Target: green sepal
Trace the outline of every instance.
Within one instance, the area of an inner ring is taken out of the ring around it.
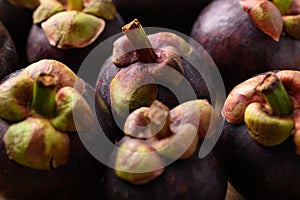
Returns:
[[[284,142],[287,138],[293,134],[294,130],[294,122],[292,118],[283,118],[273,115],[269,115],[267,110],[263,106],[262,104],[256,102],[248,105],[245,111],[244,121],[248,129],[250,136],[257,142],[262,145],[267,146],[275,146]]]
[[[65,11],[57,13],[44,22],[41,25],[47,37],[49,42],[51,45],[61,49],[82,48],[87,46],[96,40],[100,34],[101,34],[105,27],[105,21],[102,19],[86,13],[75,11]]]
[[[126,114],[131,112],[136,109],[143,106],[150,106],[152,102],[156,99],[158,90],[155,81],[151,75],[147,72],[147,68],[142,66],[138,67],[133,65],[131,66],[120,70],[117,74],[112,80],[110,84],[110,96],[112,108],[122,117],[126,117]]]
[[[82,95],[77,92],[74,88],[68,87],[64,87],[58,91],[56,96],[57,110],[57,115],[51,119],[51,122],[55,128],[61,131],[81,131],[90,130],[93,126],[94,119],[93,118],[93,114],[88,104]],[[74,119],[74,114],[76,116]]]
[[[288,35],[296,39],[300,39],[300,15],[286,15],[288,16],[283,16],[284,30]]]
[[[32,111],[31,104],[33,89],[33,81],[30,77],[24,76],[17,76],[12,78],[5,81],[5,82],[0,85],[0,118],[11,121],[19,121],[24,119],[31,114]]]
[[[117,150],[115,161],[115,172],[116,176],[131,183],[135,185],[139,185],[147,183],[155,179],[159,176],[164,172],[164,166],[165,164],[163,159],[149,146],[141,140],[137,139],[125,139],[120,143],[122,143]]]
[[[46,1],[42,1],[42,2],[36,9],[33,14],[33,23],[36,24],[40,23],[46,20],[50,17],[59,12],[61,12],[65,10],[64,6],[59,2],[55,0],[50,0]]]
[[[115,18],[116,12],[117,11],[115,6],[112,2],[111,0],[93,0],[86,4],[84,10],[83,8],[83,12],[94,15],[95,16],[106,19],[107,20],[112,20]]]
[[[59,167],[63,165],[68,161],[69,157],[69,136],[66,134],[58,131],[50,124],[48,120],[40,118],[34,118],[30,117],[23,121],[15,124],[11,125],[7,131],[3,139],[6,146],[7,153],[9,158],[20,164],[34,169],[43,170],[50,170],[51,167],[55,168]]]
[[[280,13],[284,15],[285,14],[286,14],[292,3],[292,0],[272,0],[273,4],[279,9]]]

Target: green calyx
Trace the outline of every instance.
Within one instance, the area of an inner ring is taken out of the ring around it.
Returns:
[[[299,7],[293,5],[293,0],[274,0],[270,1],[264,0],[240,0],[240,4],[243,10],[247,12],[255,26],[276,41],[279,41],[280,35],[284,31],[290,36],[296,39],[300,38],[299,21],[298,16],[300,12]]]
[[[104,29],[105,25],[105,21],[103,19],[77,11],[63,11],[65,12],[60,12],[54,15],[46,21],[41,24],[42,28],[44,31],[48,39],[50,44],[58,48],[63,49],[78,48],[82,48],[90,44],[95,41]]]
[[[181,57],[188,57],[192,52],[191,46],[180,37],[172,33],[165,32],[147,36],[140,23],[136,19],[122,28],[125,35],[114,42],[112,60],[114,64],[121,68],[120,70],[112,80],[110,84],[110,96],[112,107],[119,116],[126,117],[126,114],[142,106],[149,106],[157,97],[158,87],[158,83],[165,83],[177,86],[181,81],[185,72],[181,62]]]
[[[48,120],[40,118],[34,118],[30,117],[25,120],[15,124],[11,125],[4,136],[4,140],[9,158],[22,165],[35,169],[44,170],[48,170],[53,167],[54,168],[64,165],[68,161],[69,157],[69,136],[66,134],[58,131],[50,124]]]
[[[296,39],[300,39],[300,15],[292,15],[290,16],[283,16],[284,28],[285,32],[287,33],[292,37]]]
[[[145,184],[153,180],[159,176],[164,172],[164,162],[162,158],[148,145],[141,140],[135,139],[125,139],[121,144],[117,151],[115,162],[115,172],[116,176],[133,184],[138,185]]]
[[[57,92],[56,99],[56,104],[57,106],[56,110],[57,114],[55,117],[51,118],[51,122],[56,129],[63,131],[82,131],[91,129],[93,125],[93,114],[88,104],[84,98],[74,88],[70,87],[64,87]],[[74,116],[76,114],[76,124],[75,126]]]
[[[187,102],[176,107],[170,110],[163,104],[156,99],[150,107],[141,107],[130,114],[127,119],[124,126],[125,137],[119,144],[116,150],[115,159],[116,175],[120,178],[135,184],[144,184],[158,177],[163,171],[164,166],[162,161],[165,157],[167,159],[178,160],[187,159],[191,157],[197,149],[200,137],[203,133],[201,132],[202,128],[197,128],[196,124],[201,126],[208,126],[206,117],[214,115],[213,111],[206,100],[196,100]],[[202,117],[196,117],[200,114]],[[217,118],[211,118],[215,120]],[[207,129],[207,127],[202,130]]]
[[[65,9],[64,7],[60,2],[52,0],[48,0],[50,1],[45,1],[39,6],[37,8],[34,12],[33,15],[33,22],[34,24],[38,24],[46,20],[55,14],[59,12],[65,11],[63,10]]]
[[[246,108],[245,115],[245,123],[248,129],[250,136],[257,142],[265,146],[275,146],[284,142],[287,138],[293,134],[294,127],[294,123],[292,118],[280,118],[276,116],[269,115],[263,108],[261,104],[257,103],[252,103]]]
[[[115,18],[116,12],[117,11],[115,6],[112,2],[111,0],[103,0],[101,1],[89,1],[91,2],[87,4],[83,10],[83,12],[94,15],[95,16],[106,19],[107,20],[112,20]]]
[[[171,135],[172,133],[170,129],[170,113],[168,107],[156,100],[154,100],[150,107],[142,107],[137,109],[130,114],[126,120],[124,127],[124,131],[125,135],[132,137],[139,138],[148,138],[155,137],[159,139],[167,137]]]
[[[91,129],[93,125],[93,115],[89,106],[79,91],[69,86],[73,80],[72,73],[69,73],[70,77],[60,80],[60,74],[54,65],[57,61],[51,62],[51,60],[43,60],[38,62],[43,66],[49,64],[44,70],[49,67],[54,70],[53,74],[41,73],[37,75],[37,71],[30,66],[26,68],[18,75],[10,79],[8,79],[0,85],[0,117],[11,122],[12,124],[7,131],[4,138],[8,155],[13,160],[24,165],[35,169],[48,170],[52,167],[58,167],[66,163],[68,159],[69,149],[69,139],[68,135],[62,132],[86,131]],[[65,65],[58,65],[63,73],[69,70],[64,69]],[[73,116],[77,113],[78,116],[75,121]],[[73,81],[72,85],[76,84]]]
[[[27,94],[33,94],[33,85],[34,81],[29,77],[23,76],[16,76],[16,77],[9,79],[0,85],[0,117],[3,119],[11,121],[19,121],[24,119],[32,113],[32,109],[30,105],[30,104],[32,97],[32,96]]]
[[[40,3],[39,0],[6,0],[6,1],[15,6],[20,7],[26,8],[29,9],[33,9],[37,7]]]
[[[152,143],[152,147],[161,155],[168,158],[173,159],[186,159],[192,156],[196,150],[199,142],[199,137],[197,133],[197,128],[188,122],[187,124],[183,124],[177,132],[176,134],[173,134],[169,137],[159,140],[154,140]]]
[[[266,105],[257,102],[251,103],[248,105],[245,111],[244,120],[249,132],[250,136],[256,141],[261,144],[265,146],[274,146],[280,144],[286,140],[289,136],[293,134],[294,130],[294,122],[292,118],[292,114],[294,109],[293,104],[282,83],[275,73],[271,72],[267,73],[261,83],[257,86],[256,90],[261,93],[262,93],[266,102]]]
[[[61,49],[82,48],[94,42],[103,31],[106,23],[105,20],[110,20],[114,19],[117,10],[111,0],[105,0],[101,1],[95,0],[90,1],[76,0],[61,1],[57,0],[48,0],[46,1],[41,1],[41,3],[33,13],[33,24],[41,24],[44,31],[51,45]]]
[[[282,15],[286,14],[291,5],[293,0],[272,0],[272,2],[278,9]]]

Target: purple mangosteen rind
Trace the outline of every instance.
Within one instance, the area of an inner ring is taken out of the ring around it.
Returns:
[[[18,56],[15,45],[10,35],[6,28],[2,23],[0,20],[0,39],[2,44],[0,50],[0,57],[1,55],[0,64],[0,79],[2,79],[9,74],[15,69],[18,62]]]
[[[295,153],[294,142],[292,137],[288,138],[286,141],[279,145],[271,147],[266,147],[258,143],[249,135],[247,127],[244,124],[240,125],[232,124],[225,121],[224,127],[221,135],[215,147],[215,151],[218,157],[221,161],[228,176],[228,180],[233,187],[243,196],[248,199],[295,199],[299,198],[299,185],[294,183],[299,183],[300,174],[298,170],[300,166],[299,157]],[[291,180],[295,180],[292,183]]]
[[[0,14],[0,19],[5,26],[9,32],[15,44],[18,55],[18,62],[16,63],[13,71],[26,67],[28,65],[28,61],[26,57],[26,43],[29,31],[32,24],[32,15],[33,11],[39,4],[39,0],[0,0],[0,10],[3,10]]]
[[[40,1],[38,0],[5,0],[12,5],[23,8],[30,9],[32,10],[33,9],[37,7],[40,3]]]

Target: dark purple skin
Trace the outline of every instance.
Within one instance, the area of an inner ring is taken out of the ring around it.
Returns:
[[[0,20],[0,23],[0,69],[0,80],[2,79],[9,74],[16,70],[18,61],[18,56],[16,50],[15,45],[9,33],[6,28]]]
[[[101,69],[101,74],[99,74],[96,84],[96,93],[101,96],[107,107],[112,112],[110,97],[110,84],[112,80],[120,69],[115,65],[111,62],[111,56],[104,64]],[[197,99],[206,99],[210,100],[210,95],[207,87],[202,77],[199,73],[187,60],[183,58],[182,62],[185,72],[185,77],[189,82],[196,95]],[[165,87],[158,85],[158,93],[157,100],[161,101],[171,109],[179,104],[178,100],[174,94],[170,90]],[[124,135],[122,131],[118,129],[119,130],[112,135],[107,135],[108,138],[113,142],[121,139]],[[183,84],[178,84],[180,85],[176,87],[176,91],[182,92],[181,96],[184,96],[185,89]],[[120,118],[114,119],[119,121],[124,125],[125,118],[118,117]],[[203,53],[203,57],[208,56],[206,53]],[[192,100],[194,99],[185,99],[185,101]]]
[[[166,167],[164,173],[154,180],[146,184],[137,186],[118,178],[115,174],[113,168],[107,168],[107,173],[103,180],[104,185],[106,192],[106,199],[117,200],[121,199],[126,200],[144,199],[145,200],[161,199],[172,200],[184,200],[188,199],[191,200],[208,199],[221,200],[225,199],[227,188],[227,176],[221,164],[212,151],[205,157],[201,159],[198,156],[198,148],[189,159],[176,161]]]
[[[223,130],[215,149],[218,155],[222,160],[226,168],[228,174],[228,178],[230,182],[239,193],[248,199],[300,199],[300,157],[295,154],[295,146],[292,137],[280,145],[273,147],[265,147],[257,143],[251,138],[245,125],[235,125],[225,122]]]
[[[88,134],[91,138],[95,136],[96,140],[90,140],[96,144],[90,142],[83,143],[77,132],[70,132],[68,133],[70,140],[70,157],[68,162],[64,165],[58,168],[52,169],[49,171],[36,170],[19,164],[9,159],[7,155],[5,145],[3,141],[3,137],[11,123],[0,118],[0,195],[8,199],[16,200],[31,199],[47,199],[51,200],[56,199],[84,199],[88,195],[89,199],[95,199],[90,193],[93,188],[97,188],[97,195],[103,196],[104,192],[104,188],[99,188],[99,181],[103,179],[106,167],[89,152],[84,145],[94,145],[95,149],[102,142],[98,141],[100,132],[97,128],[97,123],[92,131],[80,133],[81,134]],[[114,128],[112,125],[110,114],[99,96],[94,97],[90,95],[95,95],[94,90],[89,86],[85,88],[83,95],[90,105],[96,103],[97,113],[101,127],[104,132],[109,131],[114,132]],[[4,78],[3,81],[13,77],[20,72],[18,71]],[[107,159],[105,154],[99,156],[103,159]]]
[[[175,1],[169,0],[145,0],[141,1],[129,0],[113,0],[119,12],[124,18],[125,22],[131,22],[134,18],[138,18],[142,22],[144,27],[158,27],[167,28],[181,32],[188,35],[190,32],[194,21],[199,13],[211,0],[193,0],[183,1],[179,0]]]
[[[26,55],[26,43],[27,39],[32,23],[32,15],[33,11],[29,9],[19,7],[12,5],[5,0],[0,0],[0,19],[4,25],[7,29],[11,36],[13,41],[14,41],[19,58],[18,63],[19,67],[17,68],[20,69],[28,65],[28,63]]]
[[[63,50],[65,49],[59,49],[51,45],[48,41],[45,34],[40,25],[32,25],[28,38],[27,43],[27,52],[28,62],[32,63],[42,59],[46,59],[49,58],[57,60],[65,64],[69,67],[75,72],[77,72],[82,63],[88,54],[100,43],[106,39],[120,32],[121,28],[124,24],[123,19],[117,14],[116,18],[111,21],[106,21],[106,26],[104,30],[96,40],[91,44],[83,48],[71,49]]]
[[[292,38],[286,35],[281,35],[279,43],[255,27],[247,13],[242,10],[239,4],[239,0],[215,0],[209,4],[206,8],[202,10],[194,24],[190,36],[202,45],[212,57],[219,69],[225,84],[228,93],[234,86],[256,74],[275,69],[299,69],[300,63],[300,41]]]

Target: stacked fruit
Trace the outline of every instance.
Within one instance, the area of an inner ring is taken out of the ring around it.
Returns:
[[[0,195],[9,199],[225,199],[228,180],[246,199],[300,199],[300,193],[300,134],[299,130],[300,84],[300,44],[298,40],[300,36],[300,0],[221,0],[162,2],[151,0],[141,2],[116,0],[1,0],[0,7],[7,8],[0,13],[0,42],[0,163]],[[143,28],[138,19],[148,27]]]

